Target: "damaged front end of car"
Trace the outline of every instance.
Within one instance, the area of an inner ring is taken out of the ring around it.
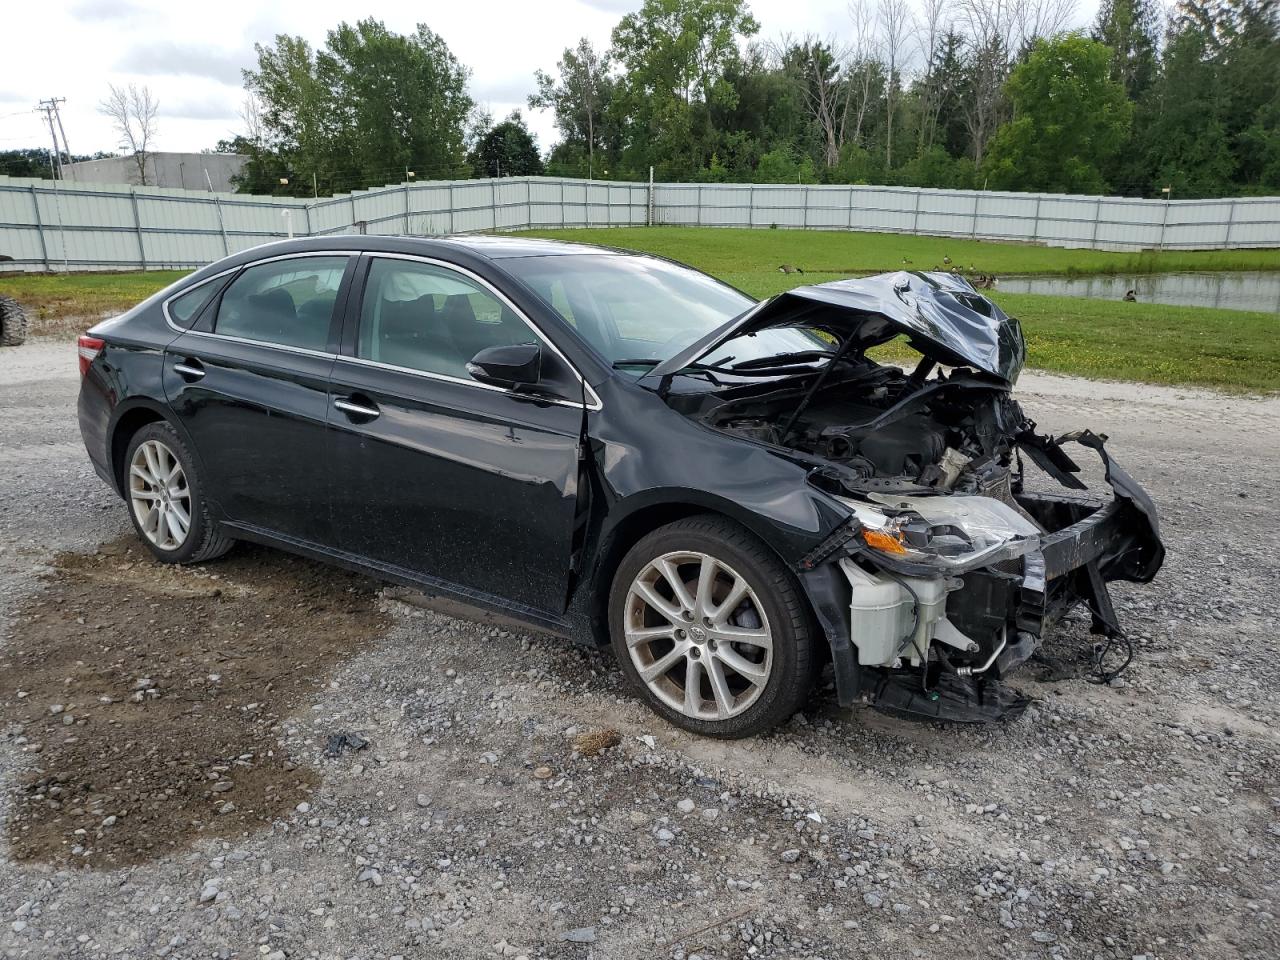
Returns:
[[[1055,437],[1041,434],[1010,394],[1026,355],[1020,326],[962,279],[948,274],[900,273],[801,288],[767,301],[654,372],[672,407],[711,428],[766,447],[808,467],[808,483],[848,509],[847,518],[795,565],[830,643],[841,703],[860,700],[896,714],[976,723],[1016,715],[1027,702],[1002,681],[1040,648],[1047,629],[1081,604],[1092,613],[1097,674],[1106,679],[1130,651],[1107,591],[1111,581],[1149,582],[1164,560],[1157,514],[1149,495],[1110,457],[1104,437],[1085,430]],[[1089,496],[1068,447],[1086,447],[1101,458],[1110,498]],[[883,345],[896,338],[922,357],[910,373],[882,359]],[[711,389],[670,391],[676,375],[703,379]]]

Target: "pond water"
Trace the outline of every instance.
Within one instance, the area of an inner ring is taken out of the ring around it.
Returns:
[[[1138,301],[1176,305],[1197,306],[1280,313],[1280,272],[1242,272],[1171,273],[1165,274],[1066,277],[1011,276],[999,278],[998,290],[1005,292],[1042,294],[1101,299],[1122,300],[1127,290],[1135,290]]]

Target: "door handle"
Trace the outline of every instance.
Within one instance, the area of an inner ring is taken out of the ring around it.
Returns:
[[[189,357],[175,363],[172,368],[183,377],[188,382],[194,382],[204,377],[206,372],[202,364],[198,360]]]
[[[341,411],[354,421],[365,421],[377,418],[380,414],[380,410],[370,401],[358,402],[351,398],[344,398],[340,397],[334,399],[333,404],[335,408]]]

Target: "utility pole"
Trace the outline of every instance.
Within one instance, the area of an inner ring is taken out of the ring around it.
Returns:
[[[55,121],[58,103],[65,102],[65,98],[53,98],[39,102],[36,110],[44,113],[46,123],[49,129],[53,146],[53,151],[51,155],[51,169],[56,161],[56,171],[55,176],[59,179],[65,179],[65,172],[63,166]]]
[[[63,147],[66,154],[68,166],[72,163],[72,155],[67,140],[62,122],[58,105],[65,102],[65,98],[52,98],[51,101],[53,112],[57,125],[59,131],[62,137]]]

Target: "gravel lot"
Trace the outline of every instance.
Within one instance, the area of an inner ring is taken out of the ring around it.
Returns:
[[[1117,608],[1140,646],[1131,670],[1107,688],[1084,680],[1087,621],[1067,625],[1047,660],[1031,665],[1016,685],[1037,700],[1019,721],[986,729],[903,723],[864,709],[840,711],[827,692],[774,736],[736,744],[697,740],[662,724],[629,697],[609,655],[405,605],[367,582],[264,550],[241,550],[203,569],[158,569],[128,534],[124,508],[92,474],[75,425],[75,348],[62,341],[0,350],[0,910],[0,956],[706,958],[982,957],[1273,958],[1280,954],[1280,735],[1278,626],[1280,402],[1027,375],[1020,391],[1027,410],[1052,432],[1087,425],[1112,436],[1112,449],[1159,501],[1170,558],[1153,587],[1115,589]]]

